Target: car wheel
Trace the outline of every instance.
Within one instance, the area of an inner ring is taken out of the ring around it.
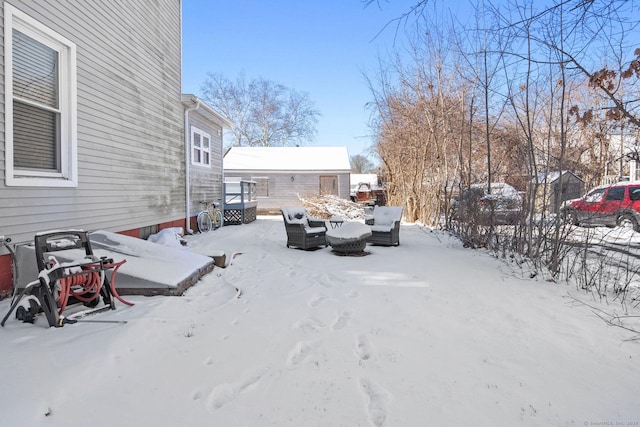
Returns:
[[[637,232],[640,231],[640,226],[637,221],[636,218],[629,214],[624,214],[620,216],[619,216],[617,220],[617,225],[621,227],[626,228],[632,229]]]

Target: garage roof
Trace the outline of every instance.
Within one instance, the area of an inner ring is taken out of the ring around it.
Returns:
[[[348,152],[346,147],[232,147],[223,158],[224,171],[335,171],[350,172],[350,164]]]

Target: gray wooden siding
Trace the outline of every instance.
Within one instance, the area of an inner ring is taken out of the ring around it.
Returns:
[[[234,177],[240,177],[248,180],[258,177],[265,177],[269,179],[269,197],[258,197],[258,210],[261,211],[269,210],[274,211],[287,206],[297,206],[301,204],[299,197],[319,196],[320,192],[320,176],[327,176],[336,175],[338,178],[338,187],[339,197],[348,199],[350,194],[349,183],[350,173],[326,172],[313,172],[307,173],[291,172],[287,173],[273,172],[260,172],[250,173],[242,171],[225,170],[225,176]]]
[[[180,0],[31,1],[15,0],[11,4],[77,45],[78,188],[5,187],[4,162],[4,132],[0,132],[0,234],[12,236],[16,242],[32,241],[35,232],[52,229],[75,228],[121,231],[184,218],[185,201],[183,127],[184,111],[181,102],[181,41]],[[2,92],[0,102],[4,112],[4,96]]]
[[[195,110],[189,112],[189,126],[197,128],[207,133],[211,136],[211,168],[194,165],[190,165],[190,215],[195,215],[205,207],[200,201],[210,202],[216,200],[222,200],[222,152],[223,148],[222,133],[222,128],[203,117]],[[189,129],[189,139],[191,134],[191,129]],[[191,156],[191,150],[189,150],[189,156]]]

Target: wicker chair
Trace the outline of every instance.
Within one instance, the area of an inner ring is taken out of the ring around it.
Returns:
[[[287,247],[295,247],[305,249],[315,248],[321,246],[327,246],[326,237],[326,233],[327,229],[325,221],[320,219],[314,218],[309,216],[303,207],[287,207],[281,209],[284,221],[285,228],[287,235]]]
[[[365,222],[371,227],[372,234],[367,240],[368,243],[376,245],[395,246],[399,246],[399,238],[400,224],[402,217],[403,208],[400,206],[376,206],[371,217],[367,218]]]

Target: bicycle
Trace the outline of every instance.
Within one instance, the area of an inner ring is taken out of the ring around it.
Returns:
[[[205,209],[197,214],[197,227],[200,233],[205,233],[214,230],[222,226],[223,218],[221,210],[218,208],[218,204],[215,201],[210,203],[203,201],[201,203],[205,205]],[[210,209],[212,205],[213,209]]]

